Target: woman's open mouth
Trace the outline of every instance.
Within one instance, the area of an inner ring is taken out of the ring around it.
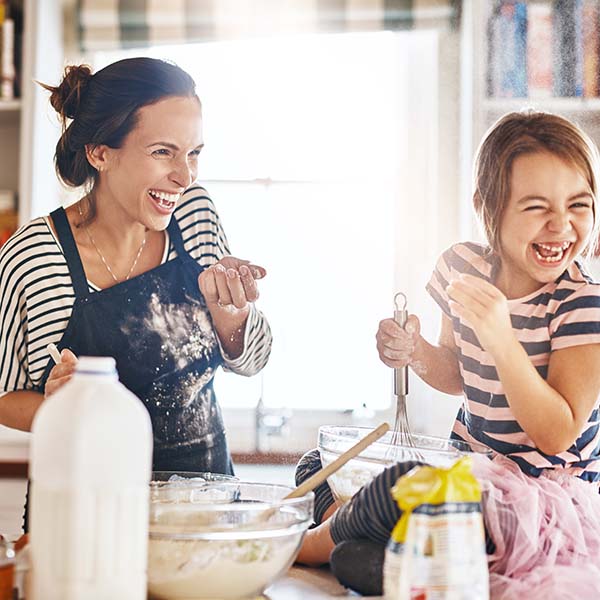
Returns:
[[[572,242],[565,241],[563,242],[532,243],[532,245],[535,256],[540,263],[546,265],[553,265],[562,261],[568,249],[572,246]]]
[[[156,190],[149,190],[148,194],[152,200],[158,211],[164,214],[169,214],[173,212],[177,204],[180,194],[172,194]]]

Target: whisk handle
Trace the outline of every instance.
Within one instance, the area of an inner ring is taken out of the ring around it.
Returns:
[[[406,396],[408,393],[408,366],[394,369],[394,394],[397,396]],[[408,317],[408,311],[404,309],[405,310],[394,310],[394,321],[404,328]]]

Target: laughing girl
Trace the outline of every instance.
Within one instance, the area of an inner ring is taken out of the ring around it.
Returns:
[[[441,331],[437,345],[429,343],[420,334],[419,318],[411,314],[404,330],[391,319],[381,321],[376,338],[380,359],[391,368],[412,367],[416,374],[435,389],[465,398],[452,431],[453,439],[486,444],[495,453],[494,460],[476,459],[473,469],[482,486],[492,597],[587,598],[600,595],[600,430],[599,407],[600,383],[600,288],[586,272],[581,259],[593,252],[597,237],[598,151],[579,127],[558,116],[534,112],[508,114],[492,127],[480,146],[475,165],[473,203],[485,231],[488,244],[458,243],[441,255],[427,288],[442,310]],[[308,562],[316,562],[337,544],[351,540],[367,540],[383,546],[400,513],[389,492],[398,477],[416,464],[399,463],[383,472],[307,537],[303,550]],[[333,512],[329,490],[321,490],[317,502],[324,519]],[[308,454],[298,472],[311,471]],[[360,568],[351,574],[361,587]]]

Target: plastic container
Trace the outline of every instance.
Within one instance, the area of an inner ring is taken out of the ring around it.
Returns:
[[[31,600],[106,600],[146,600],[146,575],[148,539],[149,487],[153,439],[149,415],[140,400],[119,383],[113,358],[80,357],[74,377],[40,406],[33,423],[30,464],[31,495],[30,544],[33,585]]]

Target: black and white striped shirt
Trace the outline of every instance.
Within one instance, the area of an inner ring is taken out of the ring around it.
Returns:
[[[0,251],[0,394],[20,390],[40,390],[41,378],[49,359],[46,348],[49,343],[59,343],[69,321],[75,299],[74,289],[63,251],[49,224],[49,217],[40,217],[21,227],[6,243]],[[203,188],[195,183],[184,193],[174,214],[180,226],[186,250],[201,266],[210,266],[229,253],[228,244],[217,213],[211,199]],[[223,353],[224,368],[239,374],[249,376],[263,368],[269,357],[272,339],[269,325],[260,311],[252,304],[245,331],[244,349],[241,355],[233,361]],[[165,245],[162,263],[176,258],[176,252],[170,242]],[[92,292],[98,289],[89,284]]]

